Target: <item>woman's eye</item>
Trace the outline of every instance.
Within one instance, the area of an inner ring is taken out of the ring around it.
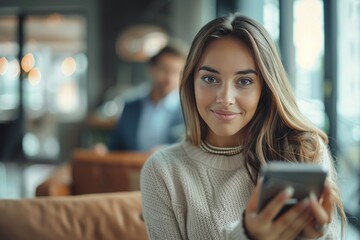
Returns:
[[[219,82],[217,80],[217,79],[211,76],[205,76],[203,77],[202,78],[205,83],[211,84]]]
[[[252,80],[248,79],[240,79],[238,82],[239,85],[243,86],[247,86],[251,84],[252,82]]]

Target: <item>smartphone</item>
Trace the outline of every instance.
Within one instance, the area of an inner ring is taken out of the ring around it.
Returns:
[[[279,216],[293,206],[303,199],[307,197],[312,193],[319,199],[323,191],[324,183],[328,173],[327,169],[323,165],[304,163],[295,163],[275,161],[272,161],[265,165],[261,169],[261,173],[263,177],[263,180],[259,196],[258,213],[279,193],[287,187],[290,186],[294,188],[294,194],[286,203],[278,215]]]

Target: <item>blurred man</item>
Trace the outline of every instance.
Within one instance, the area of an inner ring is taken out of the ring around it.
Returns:
[[[126,103],[122,114],[111,136],[108,145],[108,150],[124,150],[147,151],[152,149],[157,146],[176,142],[184,133],[184,129],[182,113],[179,98],[178,88],[180,79],[181,72],[183,68],[186,56],[185,51],[178,47],[168,45],[151,58],[149,62],[150,73],[152,80],[152,87],[150,93],[145,97]]]

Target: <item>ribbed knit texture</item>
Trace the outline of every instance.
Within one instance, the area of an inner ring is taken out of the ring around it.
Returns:
[[[143,210],[143,214],[150,239],[164,239],[168,240],[189,239],[199,240],[204,239],[247,239],[242,226],[242,214],[253,190],[254,186],[247,173],[242,154],[231,156],[212,155],[204,152],[198,147],[192,145],[188,142],[182,142],[171,147],[158,151],[147,160],[141,172],[141,186]]]

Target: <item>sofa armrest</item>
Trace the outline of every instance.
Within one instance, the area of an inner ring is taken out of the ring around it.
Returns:
[[[37,186],[36,191],[36,196],[65,196],[72,195],[72,186],[71,165],[67,163],[59,167],[52,173],[50,177],[39,185]]]
[[[30,199],[0,200],[0,239],[6,239],[19,240],[26,239],[41,240],[45,239],[60,240],[97,240],[101,239],[112,240],[124,239],[125,240],[147,240],[147,235],[145,225],[141,217],[141,196],[140,192],[124,192],[122,193],[98,194],[76,196],[56,197],[43,197]]]

